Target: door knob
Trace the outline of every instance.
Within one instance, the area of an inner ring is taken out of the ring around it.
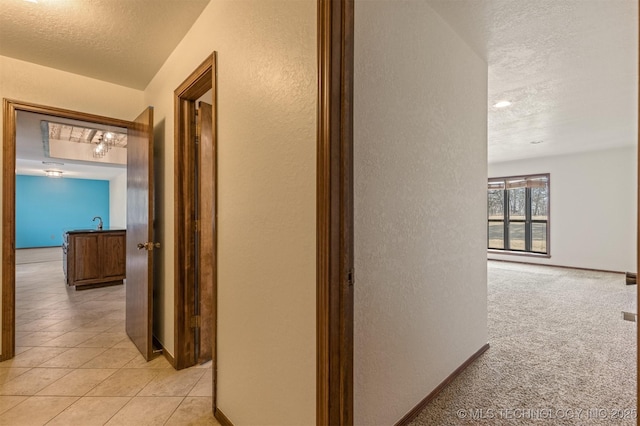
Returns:
[[[144,243],[138,243],[137,246],[138,250],[146,249],[147,251],[151,251],[155,248],[160,248],[160,243],[158,242],[155,243],[151,242],[146,242]]]

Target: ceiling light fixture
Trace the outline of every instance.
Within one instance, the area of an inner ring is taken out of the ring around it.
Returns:
[[[46,177],[55,178],[62,178],[62,176],[63,172],[58,170],[45,170],[45,175]]]
[[[38,2],[38,0],[23,0],[30,3],[32,3],[37,4]]]
[[[494,104],[493,106],[497,108],[502,108],[510,106],[512,104],[511,102],[506,100],[502,100]]]
[[[103,158],[111,148],[115,146],[116,139],[116,135],[111,132],[104,132],[99,138],[96,146],[93,151],[93,158]]]
[[[536,141],[531,141],[530,144],[540,144],[544,142],[543,140],[534,140]]]

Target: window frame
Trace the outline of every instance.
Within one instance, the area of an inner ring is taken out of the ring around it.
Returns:
[[[494,177],[488,178],[488,184],[495,183],[503,183],[503,193],[502,200],[504,204],[503,209],[503,215],[502,219],[490,219],[487,204],[487,250],[489,254],[499,254],[545,258],[551,258],[550,232],[551,212],[551,190],[550,173],[537,173],[535,174]],[[545,178],[547,183],[547,220],[536,219],[532,219],[531,188],[525,187],[525,219],[510,219],[509,214],[509,190],[506,184],[507,180],[521,180],[534,179],[537,178]],[[509,225],[511,222],[516,223],[523,223],[525,226],[525,250],[517,250],[509,248]],[[531,250],[532,242],[532,226],[536,223],[542,223],[546,224],[546,252],[537,252]],[[492,222],[497,223],[503,222],[503,248],[489,248],[489,226]],[[488,191],[487,193],[487,202],[488,200]]]

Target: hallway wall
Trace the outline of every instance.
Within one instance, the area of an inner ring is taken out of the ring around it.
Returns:
[[[354,423],[360,425],[393,424],[397,422],[487,342],[486,219],[487,137],[487,66],[424,1],[407,0],[392,2],[361,0],[355,4],[355,236],[355,344]]]
[[[0,56],[0,97],[9,99],[58,107],[128,120],[135,118],[143,108],[143,92],[141,91],[27,62]],[[0,121],[0,135],[4,125]],[[2,186],[2,176],[0,176],[0,193]]]
[[[163,189],[157,212],[163,250],[158,251],[162,268],[156,301],[165,318],[154,325],[154,332],[168,350],[174,352],[173,302],[174,282],[174,90],[214,51],[218,51],[218,306],[218,406],[234,424],[315,425],[315,339],[315,254],[316,107],[317,103],[316,0],[218,0],[211,2],[145,90],[145,102],[155,106],[155,134],[158,153],[165,157],[156,164],[161,181],[156,184]]]

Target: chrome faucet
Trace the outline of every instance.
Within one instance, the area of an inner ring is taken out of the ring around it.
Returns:
[[[99,223],[97,227],[98,230],[102,230],[103,228],[103,221],[101,217],[99,216],[97,216],[92,219],[92,223],[93,221],[94,223],[97,218],[99,221]]]

